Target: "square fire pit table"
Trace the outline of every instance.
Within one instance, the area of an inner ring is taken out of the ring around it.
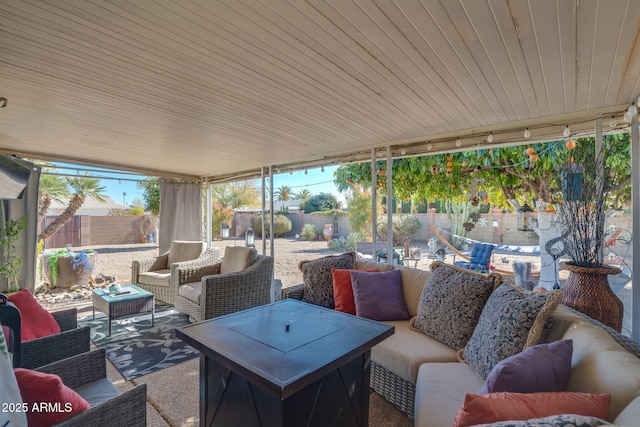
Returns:
[[[200,426],[310,426],[368,426],[369,405],[370,349],[394,333],[393,326],[290,299],[269,304],[176,329],[177,336],[200,351]]]
[[[95,319],[95,313],[96,309],[103,312],[108,319],[108,334],[111,335],[111,322],[115,319],[134,314],[151,313],[151,328],[154,324],[155,298],[153,294],[134,285],[131,284],[122,286],[121,291],[116,294],[111,294],[108,289],[97,289],[93,290],[93,319]]]

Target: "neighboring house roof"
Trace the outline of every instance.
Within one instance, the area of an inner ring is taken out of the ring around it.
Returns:
[[[109,196],[104,196],[104,202],[101,202],[92,197],[88,197],[76,214],[79,215],[106,215],[113,209],[123,209],[125,206],[115,203]],[[69,199],[66,199],[61,202],[53,200],[49,209],[46,215],[55,215],[60,213],[67,207]]]
[[[274,201],[273,205],[274,207],[274,213],[282,210],[287,209],[291,212],[294,212],[300,209],[299,206],[301,202],[300,200],[290,200],[286,201]],[[262,212],[262,206],[248,206],[250,207],[245,207],[234,209],[235,212]],[[269,212],[269,201],[266,201],[265,210]]]

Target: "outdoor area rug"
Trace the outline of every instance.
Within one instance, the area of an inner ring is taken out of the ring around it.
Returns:
[[[108,323],[106,317],[103,313],[96,312],[96,319],[92,320],[91,315],[78,321],[80,326],[91,326],[91,339],[96,346],[105,349],[108,358],[127,381],[189,360],[198,356],[199,352],[175,336],[174,328],[190,324],[187,315],[175,311],[172,306],[156,307],[154,326],[150,328],[151,320],[151,314],[145,314],[112,321],[112,334],[108,337]]]

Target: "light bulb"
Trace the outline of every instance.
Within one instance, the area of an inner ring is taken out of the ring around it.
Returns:
[[[611,128],[615,128],[617,125],[617,121],[615,119],[615,115],[612,115],[610,120],[609,125]]]
[[[402,147],[400,152],[401,152],[402,155],[406,155],[406,148]]]
[[[324,172],[325,170],[324,166],[322,164],[321,166],[321,172]]]
[[[628,110],[626,110],[623,117],[623,121],[629,123],[630,123],[632,119],[630,114]]]
[[[630,104],[632,105],[628,108],[629,115],[632,117],[638,114],[638,109],[636,105],[635,106],[635,102],[634,104]]]
[[[566,125],[566,126],[563,132],[563,136],[565,137],[569,137],[571,135],[571,131],[570,130],[569,125]]]
[[[460,138],[457,138],[456,143],[455,142],[456,147],[460,147],[461,146],[461,142]]]
[[[308,169],[306,166],[304,170],[305,175],[308,174]]]
[[[487,137],[487,142],[489,143],[493,143],[494,139],[493,134],[494,133],[490,132]]]
[[[431,151],[433,147],[431,142],[428,142],[426,147],[428,151]]]
[[[530,128],[526,128],[524,132],[524,138],[530,138],[531,134],[530,130],[528,129]]]

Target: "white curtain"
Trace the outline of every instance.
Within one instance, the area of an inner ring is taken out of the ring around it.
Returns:
[[[159,242],[159,252],[161,254],[169,250],[171,242],[175,240],[203,240],[202,219],[202,188],[200,184],[171,183],[164,182],[160,184],[160,211]]]
[[[36,254],[37,240],[37,218],[40,169],[25,161],[12,160],[31,172],[26,186],[19,199],[4,199],[0,200],[0,221],[17,220],[26,215],[27,225],[26,229],[21,233],[17,244],[19,255],[22,259],[22,266],[19,283],[20,288],[27,288],[33,293],[35,289],[36,268],[37,264]],[[4,288],[6,284],[6,279],[0,276],[0,288]]]

